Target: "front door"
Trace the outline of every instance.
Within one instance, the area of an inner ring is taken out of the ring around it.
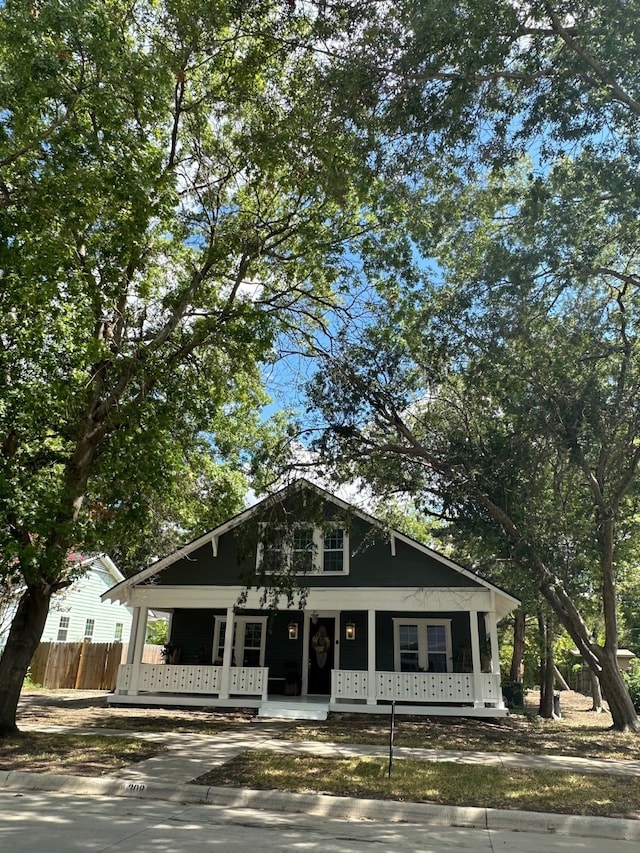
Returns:
[[[318,617],[317,622],[310,624],[309,667],[308,694],[315,695],[331,695],[331,672],[334,666],[335,652],[335,618]]]

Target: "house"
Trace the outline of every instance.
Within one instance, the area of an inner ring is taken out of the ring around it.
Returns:
[[[53,596],[42,636],[41,642],[77,642],[85,640],[96,642],[110,642],[126,640],[130,634],[133,616],[132,608],[126,605],[101,600],[102,594],[125,578],[106,554],[87,558],[72,554],[69,559],[77,564],[78,577],[69,587]],[[3,612],[0,622],[0,649],[5,645],[3,639],[8,633],[15,606],[11,601]]]
[[[103,600],[126,603],[135,609],[127,663],[121,666],[111,703],[256,707],[263,716],[297,716],[296,707],[315,705],[319,712],[336,711],[389,713],[393,704],[397,713],[499,716],[507,713],[501,690],[496,623],[519,605],[518,600],[464,567],[305,480],[300,480],[244,511],[103,594]],[[171,610],[168,664],[147,666],[140,661],[149,609]],[[296,596],[295,584],[302,581],[307,591],[301,603]]]

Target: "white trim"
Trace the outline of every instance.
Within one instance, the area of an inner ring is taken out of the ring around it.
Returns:
[[[472,653],[472,660],[474,687],[475,697],[481,696],[481,659],[479,637],[478,612],[471,610],[469,614],[470,624],[470,630]],[[476,699],[476,705],[480,702]]]
[[[367,612],[367,670],[368,682],[367,697],[367,704],[376,705],[375,684],[376,658],[376,611],[370,608]]]
[[[261,635],[260,658],[258,666],[262,668],[265,666],[267,616],[235,615],[233,619],[234,627],[234,632],[237,644],[235,648],[232,646],[232,655],[235,654],[236,658],[235,662],[231,661],[230,666],[244,667],[243,659],[246,625],[249,623],[260,623],[262,626]],[[218,650],[220,646],[220,633],[222,623],[227,624],[227,615],[217,614],[213,617],[215,618],[213,645],[212,650],[212,660],[215,664]],[[242,625],[242,631],[238,630]]]
[[[483,612],[490,612],[491,602],[490,591],[481,587],[450,587],[428,588],[386,587],[309,587],[305,606],[311,610],[360,610],[367,609],[415,612],[441,612],[445,611],[466,612],[471,609]],[[241,585],[227,586],[212,586],[202,585],[180,586],[148,585],[131,590],[129,603],[134,606],[143,605],[155,610],[167,610],[197,608],[223,608],[235,606],[240,596],[246,594],[243,608],[260,610],[262,590],[257,588],[247,589]],[[284,596],[279,599],[277,606],[285,611],[290,608]]]
[[[453,669],[453,662],[451,628],[451,619],[439,619],[416,617],[393,617],[394,670],[401,673],[400,636],[400,625],[415,625],[418,630],[418,659],[420,670],[424,672],[428,672],[428,626],[434,626],[445,627],[445,634],[446,650],[445,654],[446,662],[446,672],[450,673]]]
[[[297,571],[293,574],[300,577],[315,576],[344,576],[349,574],[350,566],[349,534],[346,528],[336,525],[326,529],[302,522],[297,522],[288,527],[281,527],[285,533],[299,529],[312,530],[311,569]],[[323,569],[325,553],[331,553],[342,550],[342,570],[332,571],[327,571]],[[297,550],[293,548],[293,541],[288,536],[282,540],[282,545],[280,549],[286,570],[290,569],[292,559]],[[338,530],[342,533],[342,549],[325,549],[324,544],[327,536]],[[255,574],[262,574],[261,568],[265,555],[265,545],[262,539],[257,544]],[[265,523],[264,528],[269,527],[273,530],[279,530],[279,525],[272,526]],[[264,575],[269,576],[272,572],[264,569]]]

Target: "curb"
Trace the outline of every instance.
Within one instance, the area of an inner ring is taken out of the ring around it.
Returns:
[[[125,780],[112,777],[82,777],[21,771],[0,771],[0,789],[9,789],[160,800],[185,804],[208,804],[231,808],[266,809],[289,813],[300,813],[322,817],[416,823],[438,826],[450,826],[499,831],[513,831],[630,841],[640,841],[640,821],[625,819],[489,809],[481,807],[460,807],[422,803],[364,799],[284,792],[187,785],[169,786],[163,783]]]

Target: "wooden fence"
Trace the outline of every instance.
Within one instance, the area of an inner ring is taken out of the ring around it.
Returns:
[[[111,690],[115,688],[118,669],[121,662],[126,659],[127,647],[120,643],[60,643],[49,642],[40,644],[31,662],[31,679],[33,683],[49,689],[66,689]],[[154,663],[161,662],[161,647],[149,645],[145,647],[143,662]]]

